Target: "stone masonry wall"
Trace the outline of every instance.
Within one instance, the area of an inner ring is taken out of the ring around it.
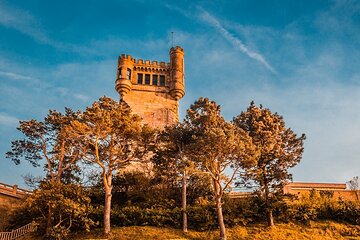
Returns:
[[[158,128],[163,128],[168,125],[178,122],[178,102],[171,97],[167,92],[153,91],[155,90],[150,91],[153,86],[141,86],[137,85],[132,87],[134,89],[124,96],[123,99],[126,103],[130,105],[133,113],[137,114],[142,117],[143,121],[153,127]]]

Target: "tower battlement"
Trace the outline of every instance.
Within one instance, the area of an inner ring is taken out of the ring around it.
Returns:
[[[128,103],[134,112],[142,117],[144,122],[155,127],[163,127],[167,125],[172,124],[178,121],[178,100],[182,98],[185,94],[184,77],[184,52],[183,48],[178,46],[170,48],[170,62],[158,61],[153,61],[133,58],[131,55],[123,54],[119,56],[117,74],[115,84],[115,88],[119,94],[121,99]]]
[[[139,67],[141,66],[148,67],[167,68],[171,65],[170,64],[168,61],[167,63],[163,61],[160,62],[156,61],[152,60],[154,61],[140,59],[136,59],[134,58],[130,55],[123,54],[119,56],[118,61],[118,66],[123,65],[121,64],[125,61],[131,61],[133,62],[135,67]]]

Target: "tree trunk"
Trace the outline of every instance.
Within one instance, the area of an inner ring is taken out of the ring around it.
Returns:
[[[266,177],[266,170],[264,165],[263,169],[264,177],[263,175],[264,180],[265,196],[265,203],[267,214],[267,221],[268,227],[273,227],[274,225],[272,210],[272,207],[270,201],[270,193],[268,183],[268,181]]]
[[[215,196],[216,204],[216,208],[218,219],[219,228],[220,232],[220,240],[226,240],[226,231],[223,216],[222,209],[222,205],[221,201],[222,195],[220,183],[217,179],[213,179],[213,184]],[[219,177],[218,179],[220,179]]]
[[[187,210],[186,195],[186,180],[187,174],[186,176],[186,171],[183,172],[182,189],[182,207],[183,225],[183,232],[186,233],[188,232],[187,227]]]
[[[268,209],[267,218],[268,223],[268,227],[273,227],[274,225],[273,216],[272,211],[273,213],[272,209]]]
[[[47,219],[46,223],[45,236],[48,236],[49,235],[51,226],[52,220],[53,211],[52,206],[49,206]]]
[[[104,234],[107,235],[109,234],[111,229],[110,227],[110,223],[111,205],[111,200],[112,196],[111,192],[111,188],[105,188],[105,200],[104,217]]]
[[[218,219],[218,221],[220,232],[220,240],[226,240],[226,231],[223,217],[222,208],[221,198],[220,196],[216,196],[216,207]]]

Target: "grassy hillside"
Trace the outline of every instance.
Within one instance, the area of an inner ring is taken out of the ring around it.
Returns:
[[[262,225],[257,225],[245,227],[236,227],[228,230],[228,240],[293,240],[295,239],[302,240],[308,239],[317,240],[325,240],[342,239],[347,240],[356,239],[360,239],[360,226],[356,226],[331,222],[312,222],[308,225],[304,225],[291,223],[285,224],[277,224],[273,229],[268,229]],[[135,226],[133,227],[125,227],[113,228],[112,235],[107,239],[118,240],[159,240],[170,239],[174,240],[197,239],[204,239],[209,240],[214,239],[218,239],[218,231],[201,232],[191,231],[186,235],[182,234],[181,229],[161,228],[145,226],[141,227]],[[100,229],[87,234],[80,234],[73,237],[73,239],[102,239]],[[30,240],[37,240],[41,238],[33,238]]]

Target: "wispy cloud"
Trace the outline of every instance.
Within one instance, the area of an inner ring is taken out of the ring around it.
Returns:
[[[57,40],[49,36],[46,32],[41,24],[41,22],[28,12],[18,8],[13,7],[3,1],[0,1],[0,25],[13,29],[32,38],[37,42],[42,44],[49,45],[57,49],[66,50],[74,52],[81,54],[94,54],[94,50],[83,46],[70,43],[65,43]]]
[[[4,76],[11,79],[18,80],[39,80],[30,76],[23,75],[12,72],[2,71],[0,69],[0,75]]]
[[[26,11],[16,8],[10,6],[4,2],[0,2],[0,24],[6,27],[14,29],[22,33],[31,37],[37,41],[43,43],[53,45],[59,45],[51,39],[41,30],[39,22],[29,13]]]
[[[193,16],[190,11],[187,11],[181,8],[174,5],[173,5],[166,3],[163,5],[170,10],[177,12],[186,17],[190,19],[194,17]]]
[[[75,98],[80,100],[84,102],[89,102],[90,101],[90,97],[82,94],[74,94],[74,96]]]
[[[16,126],[18,123],[19,121],[20,120],[15,117],[9,115],[3,112],[0,112],[0,123],[1,125],[12,126]]]
[[[208,12],[198,5],[195,10],[190,10],[193,6],[191,5],[188,10],[185,10],[176,6],[168,4],[163,5],[170,10],[175,11],[179,13],[185,17],[190,19],[199,18],[203,22],[213,27],[229,42],[235,47],[248,56],[253,59],[257,61],[267,68],[270,71],[275,74],[277,74],[276,70],[267,61],[263,55],[259,53],[252,50],[247,46],[238,38],[230,33],[220,22],[220,21]],[[197,13],[192,13],[195,11]]]
[[[203,9],[199,7],[199,11],[201,12],[200,18],[205,22],[219,31],[222,36],[242,52],[249,56],[251,58],[257,61],[263,65],[269,70],[273,73],[275,74],[277,73],[275,69],[271,66],[261,54],[251,50],[239,39],[231,34],[227,29],[225,29],[218,19],[217,19],[208,12]]]

